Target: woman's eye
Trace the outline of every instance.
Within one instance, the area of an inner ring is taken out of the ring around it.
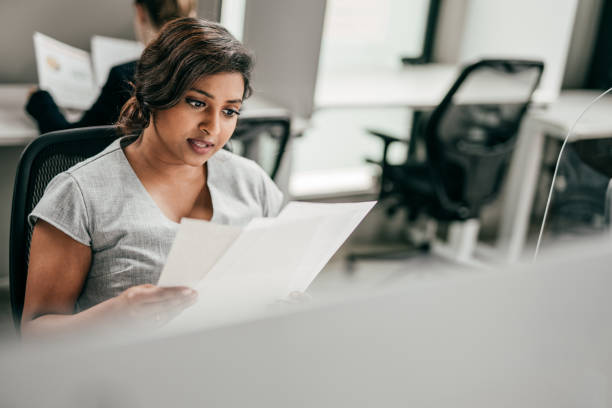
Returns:
[[[192,107],[197,108],[201,108],[205,106],[205,103],[202,102],[194,99],[186,99],[187,103],[191,105]]]
[[[226,109],[222,111],[227,117],[231,117],[240,115],[240,112],[236,110],[232,109]]]

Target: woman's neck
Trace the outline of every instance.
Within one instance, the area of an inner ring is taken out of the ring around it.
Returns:
[[[134,142],[127,146],[125,150],[128,161],[135,167],[145,176],[171,180],[174,184],[183,181],[191,183],[199,180],[206,181],[207,166],[194,166],[181,162],[172,156],[157,134],[154,126],[149,126],[143,132]]]
[[[142,43],[146,46],[154,39],[155,39],[159,31],[151,27],[150,27],[146,29],[145,29],[141,35],[142,37]]]

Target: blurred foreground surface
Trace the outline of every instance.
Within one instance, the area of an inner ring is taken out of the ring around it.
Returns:
[[[211,406],[302,407],[325,406],[386,406],[395,405],[488,407],[495,406],[551,407],[566,406],[610,406],[612,383],[612,299],[611,242],[583,242],[547,251],[537,264],[523,264],[501,270],[476,271],[436,279],[399,281],[374,293],[351,293],[342,298],[315,300],[302,305],[274,308],[247,321],[236,322],[159,338],[101,338],[42,344],[5,343],[0,352],[0,405],[10,407],[114,407]]]

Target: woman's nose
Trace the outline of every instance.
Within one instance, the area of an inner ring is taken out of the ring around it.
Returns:
[[[205,133],[215,135],[219,133],[220,129],[220,122],[218,116],[215,114],[207,114],[202,121],[199,126],[200,130]]]

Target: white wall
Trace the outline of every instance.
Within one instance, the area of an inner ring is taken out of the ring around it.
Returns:
[[[134,39],[133,22],[133,0],[106,0],[100,1],[78,0],[0,0],[0,55],[2,62],[0,66],[0,83],[33,83],[37,82],[32,36],[34,31],[39,31],[81,49],[89,50],[91,36],[96,34],[129,39]],[[199,0],[198,12],[200,16],[212,19],[218,19],[218,0]]]
[[[401,57],[420,57],[422,52],[430,0],[379,0],[375,2],[368,0],[327,0],[319,66],[319,73],[330,72],[340,74],[357,70],[376,70],[401,67]]]
[[[462,62],[484,57],[507,57],[541,59],[545,62],[545,72],[541,83],[539,96],[545,99],[555,98],[561,88],[576,12],[578,0],[506,0],[502,1],[480,0],[470,0],[467,5],[466,16],[459,57]]]

